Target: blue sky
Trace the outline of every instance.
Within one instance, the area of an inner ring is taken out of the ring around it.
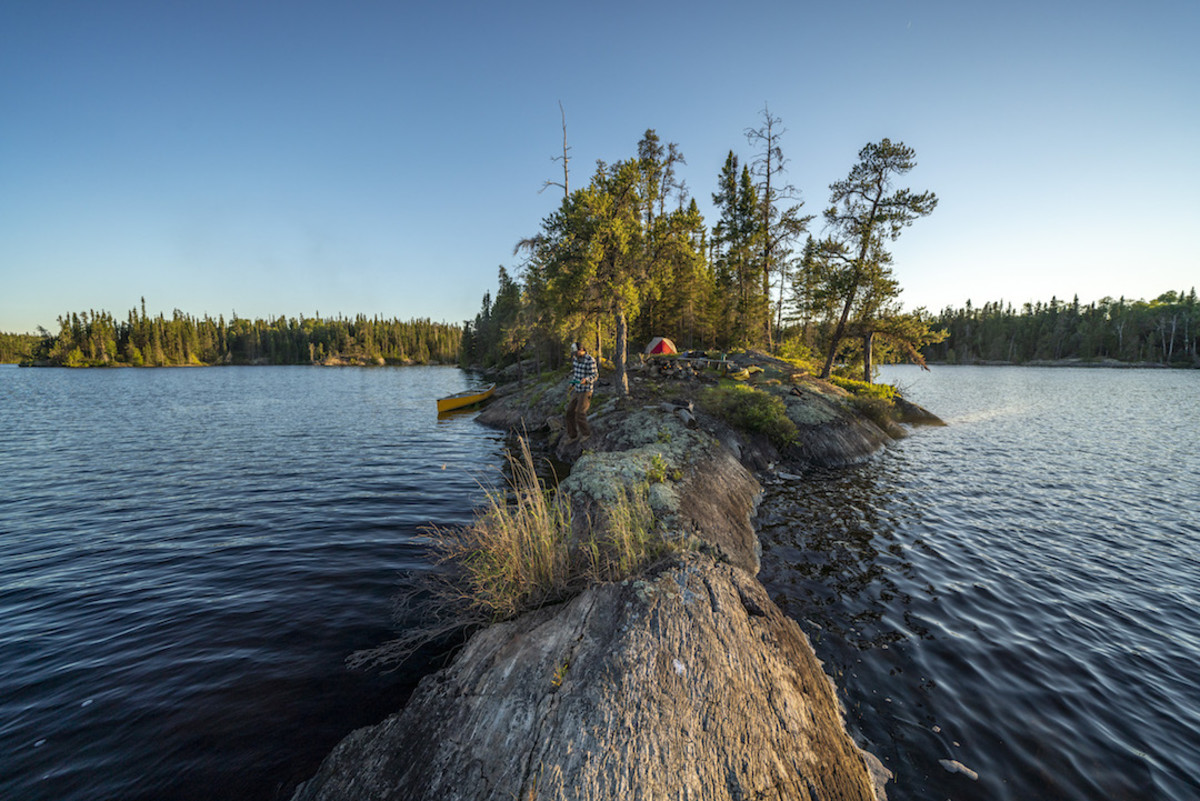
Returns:
[[[817,214],[864,144],[887,137],[915,147],[919,164],[905,183],[940,195],[938,211],[906,231],[894,248],[896,273],[910,309],[1003,299],[1016,304],[1078,294],[1084,303],[1108,295],[1147,298],[1200,284],[1196,231],[1200,230],[1200,2],[904,2],[512,2],[75,2],[0,0],[0,331],[52,328],[62,312],[104,308],[121,316],[144,296],[149,310],[249,316],[358,314],[457,321],[473,317],[519,238],[532,234],[562,196],[542,182],[560,178],[560,100],[566,110],[573,185],[584,185],[596,161],[629,158],[647,127],[680,147],[688,162],[682,173],[712,225],[710,196],[727,151],[752,156],[743,131],[759,124],[764,103],[783,121],[790,180]]]

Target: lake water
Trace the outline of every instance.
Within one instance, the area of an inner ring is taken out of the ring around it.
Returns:
[[[343,735],[399,709],[428,660],[391,674],[347,672],[345,655],[386,640],[400,571],[426,565],[414,538],[422,525],[465,523],[502,458],[503,437],[464,415],[438,420],[432,399],[469,386],[471,379],[453,368],[339,369],[295,367],[72,371],[0,369],[0,799],[285,799]],[[895,801],[925,799],[1182,799],[1200,796],[1200,372],[965,368],[888,369],[913,399],[945,417],[950,427],[918,429],[865,465],[771,486],[759,520],[765,547],[763,579],[782,606],[802,623],[840,689],[852,727],[897,775],[888,795]],[[938,760],[955,760],[979,776],[947,772]]]
[[[890,367],[883,376],[950,423],[947,428],[921,428],[865,465],[770,487],[760,522],[765,551],[762,578],[777,601],[802,623],[841,691],[851,725],[897,776],[887,791],[893,801],[924,799],[1200,799],[1200,371],[936,367],[930,372]],[[959,764],[978,775],[948,771],[942,761]]]
[[[424,564],[422,550],[411,542],[420,526],[465,523],[502,458],[503,438],[464,414],[438,420],[433,399],[469,387],[466,375],[454,368],[341,369],[297,367],[118,370],[32,370],[3,366],[0,377],[0,799],[153,799],[271,799],[288,796],[342,736],[399,708],[424,664],[394,674],[348,672],[342,662],[351,651],[380,643],[391,635],[390,604],[401,570]]]

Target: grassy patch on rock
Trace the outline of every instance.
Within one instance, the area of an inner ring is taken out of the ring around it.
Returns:
[[[718,386],[705,389],[699,396],[699,403],[708,412],[724,420],[730,425],[743,431],[765,434],[777,448],[781,449],[794,444],[798,436],[798,430],[794,422],[788,417],[786,404],[778,395],[744,384],[723,383]]]
[[[890,403],[897,393],[896,387],[886,384],[877,384],[836,376],[830,376],[830,382],[857,397],[882,400]]]

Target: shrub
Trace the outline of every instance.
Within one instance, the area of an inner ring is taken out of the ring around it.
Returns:
[[[700,404],[711,413],[723,419],[734,427],[750,432],[764,434],[779,448],[794,444],[799,434],[794,422],[787,416],[786,405],[782,399],[771,393],[743,384],[723,384],[716,387],[707,388],[700,396]]]
[[[883,398],[855,395],[850,399],[855,409],[864,416],[886,431],[895,423],[895,410],[891,401]]]
[[[889,405],[896,394],[896,387],[885,384],[877,384],[836,376],[830,376],[829,382],[851,393],[856,396],[887,401]]]
[[[793,366],[810,373],[816,373],[818,366],[814,360],[811,350],[798,338],[784,340],[780,345],[775,357],[787,362]]]
[[[657,453],[652,456],[650,468],[647,473],[647,481],[650,483],[658,483],[663,482],[667,479],[668,473],[668,465],[661,453]]]

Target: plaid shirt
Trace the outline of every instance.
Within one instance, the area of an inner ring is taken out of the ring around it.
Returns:
[[[593,392],[598,372],[595,360],[589,353],[581,357],[575,355],[572,366],[571,385],[573,392]]]

